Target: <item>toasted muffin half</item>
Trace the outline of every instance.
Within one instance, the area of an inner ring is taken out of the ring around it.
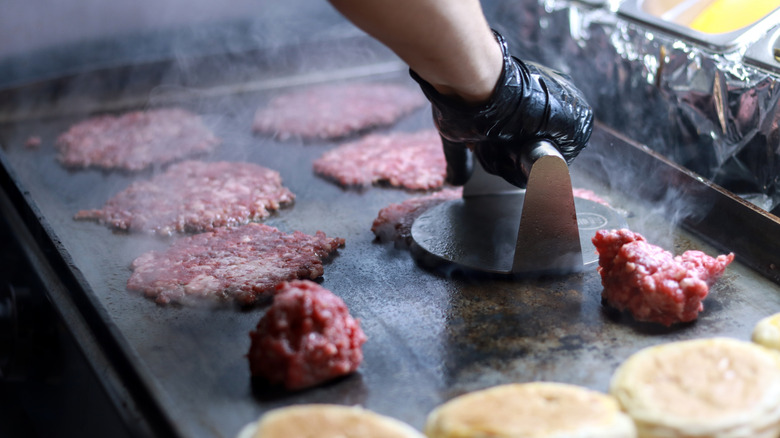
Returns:
[[[263,415],[257,422],[250,423],[241,430],[237,438],[381,438],[425,438],[422,434],[411,426],[399,420],[373,412],[357,406],[347,406],[328,404],[307,404],[285,407],[272,410]]]
[[[429,438],[482,437],[548,438],[631,438],[636,436],[634,425],[626,415],[621,412],[615,400],[606,394],[574,385],[546,382],[535,382],[502,385],[466,394],[455,398],[434,409],[428,416],[424,431]]]
[[[776,350],[780,350],[780,312],[761,319],[755,326],[752,335],[752,341],[765,347]]]
[[[611,380],[610,392],[636,424],[639,437],[732,438],[777,438],[780,434],[780,354],[750,342],[727,338],[710,338],[668,343],[646,348],[632,355],[617,368]]]

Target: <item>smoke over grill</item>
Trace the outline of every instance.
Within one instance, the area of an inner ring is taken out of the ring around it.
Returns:
[[[708,52],[693,52],[618,15],[601,2],[517,1],[484,2],[489,19],[525,56],[568,72],[588,93],[600,119],[588,146],[570,168],[573,187],[592,190],[626,215],[629,226],[675,254],[690,249],[736,252],[737,258],[709,294],[698,323],[666,329],[637,323],[605,310],[601,303],[601,283],[595,270],[554,278],[514,281],[437,276],[415,264],[408,250],[375,239],[370,226],[382,208],[422,195],[384,186],[350,190],[324,180],[312,171],[314,159],[338,146],[338,141],[285,141],[251,132],[255,111],[283,92],[313,84],[371,81],[413,85],[406,67],[393,54],[337,15],[324,0],[212,2],[205,4],[142,1],[138,7],[148,7],[133,26],[87,23],[92,20],[111,22],[106,3],[93,0],[71,13],[83,20],[68,24],[94,33],[77,37],[60,33],[56,44],[45,38],[46,25],[37,26],[36,35],[10,46],[0,59],[0,225],[10,222],[8,236],[21,240],[47,295],[99,377],[128,433],[101,436],[233,437],[244,425],[275,406],[306,403],[357,404],[421,428],[428,411],[459,393],[509,382],[553,379],[605,391],[615,365],[639,348],[670,340],[715,336],[748,337],[753,323],[770,311],[780,311],[779,219],[658,153],[691,157],[701,147],[706,171],[724,154],[688,140],[701,116],[708,136],[719,113],[696,112],[694,103],[717,101],[709,91],[726,89],[724,105],[739,95],[735,108],[769,108],[776,90],[759,81],[755,93],[734,87],[733,77],[721,71]],[[150,250],[165,251],[175,238],[114,232],[106,226],[72,219],[79,210],[98,207],[137,180],[151,177],[159,168],[133,173],[65,169],[57,160],[56,137],[90,115],[178,105],[198,114],[223,142],[203,160],[248,161],[279,171],[284,185],[296,195],[294,205],[268,217],[265,223],[283,230],[342,237],[347,243],[325,267],[321,284],[342,298],[369,338],[363,348],[364,360],[357,374],[302,393],[277,392],[252,387],[246,357],[249,335],[266,308],[161,306],[126,289],[132,260]],[[0,20],[17,18],[26,23],[68,21],[61,2],[47,1],[50,11],[21,11],[28,5],[21,0],[7,0]],[[726,80],[720,87],[680,87],[686,52],[707,59],[700,72]],[[384,130],[388,133],[415,132],[432,127],[430,107],[423,107]],[[763,118],[759,127],[775,129],[771,118]],[[675,52],[659,58],[661,46]],[[727,128],[736,120],[724,113]],[[773,199],[776,192],[757,193]]]
[[[49,77],[112,65],[146,62],[174,57],[184,58],[212,53],[238,53],[261,47],[269,48],[327,36],[317,33],[313,24],[320,20],[334,21],[336,14],[326,2],[294,0],[288,2],[247,0],[232,0],[221,2],[168,0],[160,1],[143,0],[129,4],[109,4],[96,0],[80,0],[75,2],[41,1],[32,5],[21,0],[9,0],[3,3],[3,14],[0,20],[0,38],[3,42],[0,52],[3,76],[3,82],[28,79],[44,75]],[[17,60],[35,61],[35,55],[50,57],[48,64],[14,65]]]

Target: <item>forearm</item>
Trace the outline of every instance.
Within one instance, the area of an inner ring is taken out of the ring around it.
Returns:
[[[391,49],[417,73],[443,94],[456,96],[468,102],[482,102],[491,95],[502,69],[502,56],[501,51],[484,17],[479,0],[330,0],[331,4],[356,25]]]

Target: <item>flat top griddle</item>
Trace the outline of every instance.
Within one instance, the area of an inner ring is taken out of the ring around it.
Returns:
[[[297,196],[295,204],[264,221],[285,231],[322,232],[347,239],[345,247],[325,267],[322,285],[343,298],[367,334],[364,361],[358,373],[309,390],[289,393],[252,384],[245,355],[250,345],[249,335],[267,307],[243,309],[228,305],[216,308],[164,307],[125,289],[131,261],[145,251],[166,249],[170,239],[113,232],[104,226],[71,219],[79,209],[98,208],[112,195],[151,172],[132,174],[94,170],[68,171],[58,164],[53,144],[58,135],[87,114],[63,111],[0,125],[1,157],[10,176],[46,233],[38,238],[51,240],[57,250],[46,256],[63,262],[79,286],[68,292],[98,317],[110,339],[117,344],[124,368],[132,369],[172,429],[182,437],[234,437],[243,426],[271,408],[300,403],[357,404],[421,428],[429,410],[456,395],[502,383],[544,380],[571,383],[606,392],[612,371],[633,352],[650,345],[697,337],[729,336],[747,340],[757,319],[780,310],[780,286],[740,262],[735,261],[712,289],[698,322],[668,328],[633,322],[630,317],[607,311],[601,304],[601,284],[596,269],[560,277],[513,280],[443,277],[416,265],[408,251],[376,242],[370,228],[380,208],[421,194],[384,187],[347,191],[312,174],[312,161],[339,142],[283,142],[250,133],[253,111],[285,88],[284,83],[269,81],[266,86],[213,93],[186,92],[174,102],[201,114],[225,144],[203,160],[244,160],[279,170],[285,183]],[[622,158],[609,151],[634,148],[617,135],[599,125],[589,146],[571,168],[573,187],[590,188],[625,214],[630,227],[675,253],[699,248],[712,255],[724,252],[679,226],[674,216],[658,207],[675,204],[662,196],[643,198],[632,189],[645,184],[660,185],[641,171],[617,168]],[[412,84],[404,67],[378,73],[334,72],[330,80],[378,80]],[[433,127],[427,106],[387,130],[409,131]],[[37,149],[24,148],[27,137],[40,136],[43,144]],[[750,236],[750,230],[724,229],[726,237]],[[149,104],[171,105],[174,100],[150,99]],[[610,181],[597,177],[606,173],[616,178]]]

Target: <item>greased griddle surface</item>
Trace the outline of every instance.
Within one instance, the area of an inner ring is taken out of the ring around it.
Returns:
[[[613,369],[634,351],[645,346],[682,339],[721,335],[747,339],[757,319],[780,309],[779,288],[735,261],[712,289],[698,322],[671,328],[634,323],[629,318],[608,312],[601,306],[601,282],[595,270],[557,278],[516,281],[441,277],[417,266],[407,251],[376,242],[369,227],[381,208],[420,194],[383,187],[347,191],[312,174],[312,161],[339,142],[283,142],[250,133],[253,111],[284,88],[248,93],[193,98],[182,105],[202,115],[224,143],[216,152],[200,159],[248,161],[278,170],[285,185],[296,194],[296,202],[264,222],[286,231],[323,232],[346,239],[346,246],[326,265],[322,285],[342,297],[369,337],[364,347],[365,359],[358,373],[325,385],[300,392],[274,391],[252,385],[246,355],[250,333],[266,308],[160,306],[125,289],[131,261],[147,250],[164,250],[171,240],[150,236],[116,233],[96,223],[75,221],[71,218],[80,209],[96,208],[136,179],[148,178],[152,172],[132,174],[94,170],[67,171],[56,161],[55,138],[84,115],[33,120],[0,127],[3,152],[21,187],[28,195],[73,270],[83,279],[82,292],[104,317],[129,359],[183,437],[234,437],[243,426],[271,408],[305,402],[358,404],[421,429],[428,411],[457,394],[503,383],[545,380],[571,383],[605,391]],[[718,253],[654,212],[650,203],[601,184],[579,165],[594,162],[605,143],[620,143],[602,132],[571,168],[574,187],[590,188],[627,213],[629,226],[675,254],[692,248]],[[428,106],[401,120],[388,130],[400,131],[432,128]],[[412,84],[405,70],[366,79]],[[30,135],[41,136],[42,144],[37,150],[23,147]]]

